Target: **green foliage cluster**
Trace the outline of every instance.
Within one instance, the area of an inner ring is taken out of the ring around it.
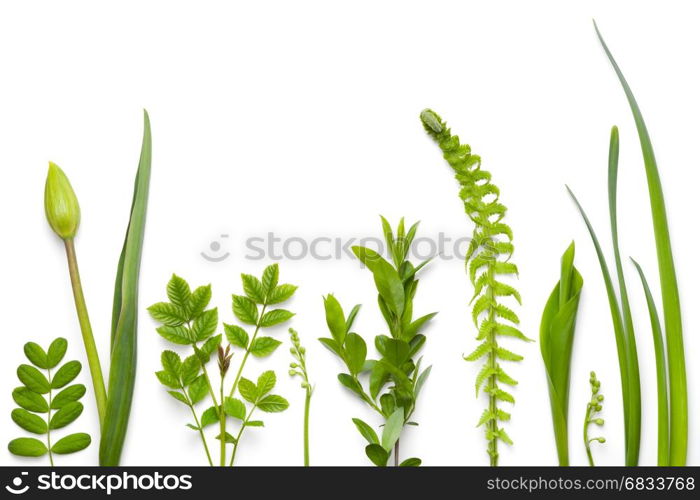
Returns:
[[[91,444],[91,437],[85,433],[71,433],[52,443],[52,432],[65,427],[76,420],[83,413],[83,405],[79,401],[87,391],[83,384],[70,384],[80,373],[82,366],[78,361],[69,361],[59,366],[66,353],[68,344],[65,338],[56,338],[46,350],[34,342],[25,343],[24,352],[31,364],[21,364],[17,370],[17,375],[22,385],[13,390],[12,397],[18,407],[11,412],[11,419],[23,429],[35,435],[45,436],[45,442],[36,438],[22,437],[14,439],[8,445],[9,451],[17,456],[38,457],[48,454],[50,464],[54,465],[54,454],[69,454],[85,449]]]
[[[395,466],[420,466],[421,460],[413,457],[403,461],[399,460],[399,440],[405,425],[414,425],[411,420],[420,392],[430,373],[430,367],[421,370],[421,358],[415,359],[427,339],[421,332],[436,313],[431,313],[414,319],[413,303],[419,281],[415,275],[428,261],[415,266],[407,258],[418,227],[417,222],[406,231],[403,218],[399,224],[395,235],[389,223],[382,216],[382,225],[391,263],[371,249],[358,246],[353,247],[354,254],[372,274],[378,293],[378,304],[390,335],[381,334],[374,337],[374,344],[381,357],[376,360],[368,359],[367,341],[353,330],[353,324],[360,309],[359,305],[354,306],[347,316],[337,299],[331,293],[324,298],[326,318],[331,337],[319,339],[321,343],[342,360],[348,370],[338,375],[339,382],[362,400],[382,418],[384,427],[380,437],[370,425],[358,418],[352,419],[358,430],[368,443],[365,449],[366,455],[376,466],[387,466],[393,449]],[[364,387],[360,377],[368,379],[368,389]]]
[[[263,329],[283,324],[292,318],[293,313],[285,309],[270,307],[289,300],[297,289],[294,285],[279,284],[279,268],[275,263],[264,270],[261,279],[242,273],[244,295],[232,295],[232,312],[241,324],[223,324],[224,334],[217,334],[219,320],[217,308],[208,308],[212,293],[210,285],[197,287],[193,291],[183,278],[173,275],[167,286],[168,301],[155,304],[148,309],[152,317],[161,324],[156,330],[163,338],[176,345],[192,347],[192,353],[183,359],[179,354],[171,350],[164,351],[161,356],[162,370],[156,373],[159,380],[168,390],[169,394],[189,408],[194,421],[186,426],[199,433],[210,465],[214,464],[205,435],[205,428],[219,424],[215,438],[219,441],[219,465],[225,466],[228,456],[227,445],[233,445],[228,464],[232,466],[245,429],[264,426],[263,420],[252,419],[256,409],[265,413],[276,413],[286,410],[289,404],[284,397],[271,393],[277,381],[274,371],[264,371],[255,382],[242,376],[249,355],[259,358],[269,357],[281,343],[272,337],[259,335]],[[240,353],[242,357],[230,389],[225,391],[225,383],[234,353]],[[218,386],[207,366],[214,357],[217,361]],[[231,419],[237,423],[239,429],[235,435],[226,430]],[[206,409],[200,413],[196,407],[209,396],[210,401]],[[224,336],[228,343],[225,349],[222,345]],[[251,335],[245,327],[253,330]]]

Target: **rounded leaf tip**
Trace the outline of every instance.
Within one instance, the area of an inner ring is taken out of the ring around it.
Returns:
[[[442,133],[444,127],[440,118],[439,115],[430,109],[424,109],[420,115],[421,120],[426,130],[435,134],[439,134]]]

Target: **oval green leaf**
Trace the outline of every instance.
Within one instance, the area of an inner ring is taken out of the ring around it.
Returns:
[[[48,412],[49,407],[43,396],[32,391],[25,387],[18,387],[13,390],[12,395],[14,401],[21,407],[27,410],[37,413],[44,413]]]
[[[60,409],[69,403],[77,401],[82,398],[86,391],[86,387],[81,384],[76,384],[65,388],[52,399],[51,406],[52,409]]]
[[[11,413],[11,418],[16,424],[29,432],[36,434],[43,434],[47,432],[47,424],[42,418],[24,409],[14,409]]]
[[[83,405],[78,402],[69,402],[56,412],[50,420],[49,427],[52,430],[61,428],[69,424],[79,417],[83,410]]]
[[[24,345],[24,352],[29,361],[33,364],[39,368],[44,369],[48,369],[48,361],[46,352],[37,344],[33,342],[29,342]]]
[[[55,389],[61,388],[71,382],[80,372],[82,367],[80,362],[74,360],[63,365],[55,374],[51,382],[51,387]]]
[[[59,337],[54,340],[49,347],[47,354],[48,368],[51,369],[57,366],[62,360],[66,352],[68,344],[66,338]]]
[[[89,435],[85,433],[75,433],[64,437],[58,441],[52,446],[51,451],[57,454],[65,454],[72,453],[83,450],[89,446],[91,442],[91,439]]]
[[[33,366],[22,364],[17,368],[17,375],[19,379],[27,388],[36,393],[41,394],[45,394],[49,392],[50,388],[49,382],[43,374]]]
[[[11,441],[8,445],[8,450],[13,454],[18,456],[33,457],[38,457],[44,455],[48,451],[44,443],[34,438],[18,438]]]

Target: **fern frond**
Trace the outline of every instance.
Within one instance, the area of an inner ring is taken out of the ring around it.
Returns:
[[[518,275],[518,267],[510,261],[514,250],[512,229],[503,222],[508,209],[500,200],[501,190],[492,183],[492,175],[481,168],[481,158],[473,153],[468,145],[460,143],[458,136],[453,135],[442,119],[431,110],[425,110],[420,114],[424,128],[440,147],[444,158],[454,171],[455,177],[460,186],[459,193],[465,212],[474,225],[472,236],[465,262],[469,278],[474,288],[474,295],[471,300],[473,320],[479,331],[476,339],[482,343],[464,360],[473,361],[485,358],[485,362],[476,379],[477,397],[481,389],[489,396],[489,405],[482,415],[477,426],[485,425],[491,465],[497,465],[499,455],[497,446],[498,440],[512,445],[511,437],[496,423],[510,420],[510,415],[497,407],[498,402],[514,403],[514,396],[498,387],[499,383],[514,387],[518,382],[503,371],[497,361],[521,361],[523,357],[497,344],[500,336],[530,341],[516,326],[520,323],[517,313],[499,301],[511,299],[521,304],[521,296],[513,286],[502,281],[499,277]]]

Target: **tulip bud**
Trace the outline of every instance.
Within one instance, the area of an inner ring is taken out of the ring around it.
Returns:
[[[45,187],[45,195],[44,200],[46,217],[53,231],[63,240],[70,240],[75,236],[80,222],[80,207],[76,196],[68,179],[63,171],[55,164],[50,161]]]

